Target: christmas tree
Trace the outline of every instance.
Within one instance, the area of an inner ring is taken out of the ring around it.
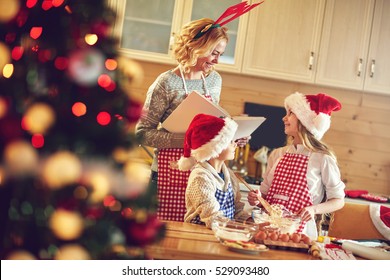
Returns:
[[[0,168],[0,258],[5,259],[113,259],[149,258],[143,248],[164,235],[164,227],[156,217],[155,198],[147,195],[150,171],[147,163],[134,157],[133,151],[137,142],[132,131],[140,114],[141,102],[131,97],[131,84],[138,74],[135,62],[120,56],[117,50],[117,41],[111,34],[116,15],[103,0],[0,0],[0,146],[2,157]]]

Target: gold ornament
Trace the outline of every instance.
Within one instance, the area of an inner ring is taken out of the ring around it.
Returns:
[[[70,184],[76,183],[80,178],[82,174],[82,166],[81,162],[77,156],[70,152],[66,151],[61,151],[54,154],[47,159],[43,167],[43,173],[42,175],[49,188],[58,189]]]
[[[6,259],[9,260],[35,260],[36,258],[33,254],[25,250],[16,250],[7,255]]]
[[[143,162],[132,161],[128,161],[124,166],[123,170],[127,181],[129,186],[129,191],[130,191],[134,193],[142,193],[145,191],[148,186],[151,173],[149,165]]]
[[[50,218],[49,223],[51,229],[57,238],[64,240],[73,240],[79,237],[83,231],[84,227],[84,221],[81,215],[77,212],[64,210],[65,209],[59,209],[54,212]]]
[[[20,7],[20,1],[18,0],[0,0],[0,22],[7,22],[14,18],[18,12]]]
[[[55,121],[55,113],[53,109],[48,105],[44,103],[36,103],[29,107],[24,116],[24,123],[27,130],[33,134],[44,134],[52,126]]]
[[[130,182],[140,183],[141,184],[148,183],[151,175],[150,166],[143,162],[133,161],[128,161],[124,166],[124,170],[126,178]]]
[[[90,255],[86,249],[80,245],[76,244],[67,244],[60,247],[54,257],[57,260],[87,260],[91,259]]]
[[[90,198],[91,202],[96,203],[101,202],[108,193],[109,193],[110,189],[110,178],[104,172],[102,173],[98,171],[93,171],[88,174],[87,175],[87,182],[92,188],[92,192],[90,196]]]
[[[35,172],[39,161],[39,157],[37,151],[33,148],[31,144],[23,140],[17,140],[8,144],[5,149],[4,154],[5,165],[11,176],[12,175],[18,175],[31,174]]]

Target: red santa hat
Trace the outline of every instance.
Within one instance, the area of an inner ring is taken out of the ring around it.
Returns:
[[[184,146],[184,155],[179,159],[178,164],[179,169],[183,171],[189,170],[198,162],[203,162],[213,158],[218,157],[221,152],[226,149],[233,139],[238,126],[236,122],[229,118],[221,118],[204,114],[199,114],[194,117],[187,130],[185,135]]]
[[[328,129],[329,129],[331,120],[330,119],[331,112],[340,110],[341,106],[340,102],[334,98],[325,94],[321,93],[314,95],[304,95],[301,93],[297,92],[288,96],[285,100],[285,108],[291,110],[297,117],[302,124],[307,130],[313,134],[316,139],[320,140]]]
[[[387,207],[383,205],[375,204],[370,204],[369,209],[371,219],[377,230],[388,240],[390,240],[390,207]]]

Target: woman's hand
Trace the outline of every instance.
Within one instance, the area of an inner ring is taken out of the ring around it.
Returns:
[[[251,206],[255,206],[259,204],[260,202],[259,197],[261,197],[261,194],[259,190],[254,190],[249,192],[247,197],[248,201]]]
[[[248,137],[245,137],[238,139],[235,141],[237,145],[237,146],[242,147],[243,147],[248,143],[251,138],[251,136],[246,136]]]

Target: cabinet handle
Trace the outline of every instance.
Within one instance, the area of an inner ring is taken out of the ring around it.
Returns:
[[[372,59],[371,68],[370,77],[373,78],[375,71],[375,59]]]
[[[360,77],[361,75],[362,67],[363,63],[363,59],[360,58],[359,61],[357,71],[357,76]]]
[[[308,68],[310,70],[312,70],[314,61],[314,52],[311,52],[310,54]]]
[[[175,34],[176,36],[175,32],[172,32],[171,37],[170,35],[169,46],[169,50],[173,50],[172,49],[175,39]]]

